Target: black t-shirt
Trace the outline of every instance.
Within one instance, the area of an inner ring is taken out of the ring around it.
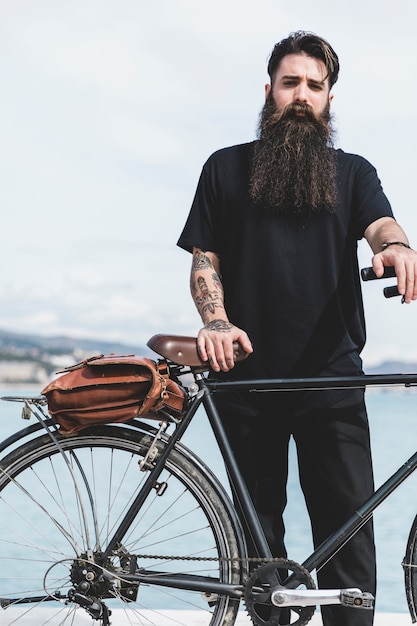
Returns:
[[[214,153],[204,165],[188,219],[178,242],[180,247],[192,252],[193,246],[216,253],[220,256],[221,277],[225,294],[225,307],[230,321],[247,332],[253,344],[254,352],[247,360],[234,368],[233,377],[240,378],[358,374],[361,370],[360,354],[365,342],[365,327],[357,257],[357,242],[370,224],[381,217],[393,215],[374,168],[364,158],[337,150],[338,186],[338,204],[334,213],[316,215],[302,219],[271,214],[254,207],[249,195],[249,163],[253,143],[227,148]]]

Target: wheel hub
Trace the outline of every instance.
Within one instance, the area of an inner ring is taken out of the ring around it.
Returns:
[[[101,558],[101,553],[94,554],[94,562],[87,558],[86,554],[82,555],[73,562],[70,574],[71,581],[77,591],[99,598],[109,597],[109,592],[114,586],[114,578],[108,575],[104,576],[104,571],[110,572],[114,569],[109,561],[103,562]]]
[[[123,579],[123,572],[131,570],[136,561],[134,557],[131,559],[124,554],[120,559],[121,569],[114,566],[110,559],[104,560],[101,553],[98,552],[88,558],[87,554],[83,554],[73,562],[70,574],[71,583],[73,584],[76,591],[97,598],[109,598],[117,596],[121,597],[127,601],[136,601],[139,587],[139,582],[130,582]]]

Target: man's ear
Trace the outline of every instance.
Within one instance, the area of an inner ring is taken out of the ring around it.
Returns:
[[[265,87],[265,99],[266,101],[270,93],[272,88],[270,84],[266,84]]]
[[[335,94],[331,93],[329,95],[329,104],[333,101],[334,95]]]

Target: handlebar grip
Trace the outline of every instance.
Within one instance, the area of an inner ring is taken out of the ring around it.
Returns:
[[[363,281],[366,281],[380,279],[376,275],[372,267],[361,268],[361,277]],[[395,268],[390,266],[391,267],[385,267],[383,275],[380,277],[381,279],[388,278],[395,278],[396,276],[395,272]],[[390,297],[392,296],[387,296]]]
[[[245,352],[241,346],[239,342],[234,342],[233,345],[234,359],[235,363],[240,362],[246,359],[249,355],[249,353]]]
[[[385,287],[383,291],[385,297],[388,298],[395,297],[401,295],[398,291],[398,287],[396,285],[392,285],[394,286]]]

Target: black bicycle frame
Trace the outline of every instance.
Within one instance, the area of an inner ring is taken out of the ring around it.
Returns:
[[[184,433],[200,405],[204,405],[209,421],[223,458],[234,496],[239,503],[244,519],[245,526],[250,529],[255,547],[260,558],[268,558],[272,556],[258,517],[228,441],[214,398],[216,393],[240,390],[254,392],[289,392],[293,391],[353,388],[364,389],[369,386],[417,386],[417,374],[392,374],[336,377],[279,379],[231,381],[208,379],[198,375],[199,393],[193,398],[183,419],[168,440],[165,450],[152,469],[144,485],[109,544],[103,557],[109,556],[121,541],[137,512],[151,491],[165,464],[168,455]],[[345,524],[323,542],[302,564],[309,572],[321,569],[336,553],[371,517],[376,508],[412,474],[417,467],[417,452],[405,463],[348,519]],[[242,596],[243,587],[216,582],[213,578],[156,572],[139,571],[128,576],[129,580],[146,581],[151,584],[223,594],[237,598]]]
[[[244,381],[207,381],[206,386],[212,393],[242,390],[253,392],[290,392],[295,391],[352,388],[364,389],[369,386],[394,386],[399,385],[407,387],[417,386],[417,374],[390,374],[386,375],[372,375],[335,377],[250,380]],[[417,451],[351,516],[346,523],[324,541],[302,564],[309,572],[320,570],[330,559],[372,516],[377,507],[417,469]],[[217,413],[207,402],[206,409],[229,473],[233,488],[237,496],[246,521],[250,521],[255,546],[260,556],[270,556],[269,548],[264,548],[263,541],[258,539],[258,534],[263,533],[253,505],[246,495],[242,478],[239,471],[235,466],[233,456],[228,445],[224,445],[222,424]]]

